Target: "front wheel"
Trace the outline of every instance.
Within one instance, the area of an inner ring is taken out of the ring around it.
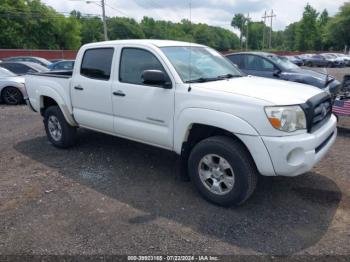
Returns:
[[[228,137],[218,136],[206,139],[200,142],[193,148],[188,161],[188,169],[191,180],[204,198],[216,204],[224,206],[238,205],[243,203],[251,196],[255,189],[257,181],[258,173],[255,164],[246,148],[239,141]]]
[[[48,138],[51,143],[55,146],[59,148],[67,148],[73,146],[76,142],[76,128],[69,125],[65,119],[63,114],[58,106],[51,106],[45,110],[44,116],[44,120],[45,130]]]

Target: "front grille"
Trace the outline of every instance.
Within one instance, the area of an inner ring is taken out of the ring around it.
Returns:
[[[328,94],[324,93],[322,93],[318,95],[309,99],[306,103],[302,105],[302,107],[305,112],[307,120],[307,124],[308,132],[312,133],[313,132],[317,130],[324,123],[331,117],[332,111],[332,103],[331,98]]]
[[[332,110],[331,101],[329,100],[330,101],[326,100],[328,101],[322,102],[314,107],[313,114],[312,124],[313,126],[317,125],[330,115],[330,114]]]

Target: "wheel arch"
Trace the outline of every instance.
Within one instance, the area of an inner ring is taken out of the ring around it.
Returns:
[[[179,118],[179,122],[178,127],[175,132],[176,136],[174,146],[175,152],[185,159],[187,158],[192,148],[199,142],[211,136],[227,136],[240,142],[252,158],[260,173],[267,176],[274,176],[275,174],[271,159],[266,147],[258,133],[251,125],[242,119],[227,113],[203,109],[188,110],[183,116]],[[195,119],[197,121],[190,121]],[[180,127],[184,129],[179,129]]]
[[[51,94],[43,94],[39,96],[40,112],[43,115],[46,109],[51,106],[58,106],[62,112],[67,122],[72,126],[78,126],[76,122],[70,112],[68,108],[65,104],[63,100],[58,94],[53,93]]]

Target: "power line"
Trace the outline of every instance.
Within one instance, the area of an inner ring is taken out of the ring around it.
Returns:
[[[105,5],[114,10],[124,15],[124,16],[128,16],[126,17],[133,18],[131,16],[123,11],[120,10],[106,3],[105,4]]]

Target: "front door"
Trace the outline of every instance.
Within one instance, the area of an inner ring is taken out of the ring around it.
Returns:
[[[253,55],[244,55],[243,58],[244,72],[250,75],[263,77],[270,78],[275,78],[274,72],[275,68],[273,64],[269,61],[266,59],[259,56]]]
[[[114,122],[115,132],[120,136],[166,148],[172,148],[173,144],[173,128],[174,102],[174,84],[171,89],[166,89],[161,86],[143,84],[142,74],[144,70],[161,70],[166,74],[169,82],[175,83],[169,77],[161,58],[154,51],[132,47],[122,47],[120,54],[120,61],[118,71],[118,78],[113,85],[113,108],[115,117]]]

